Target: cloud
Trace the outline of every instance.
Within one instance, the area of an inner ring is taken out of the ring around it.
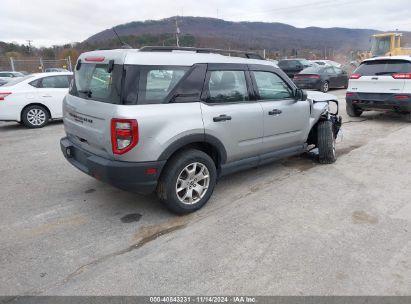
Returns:
[[[42,45],[47,46],[84,40],[95,33],[119,24],[138,20],[159,19],[177,15],[215,17],[233,21],[247,21],[280,22],[299,27],[306,27],[310,26],[327,27],[368,28],[383,30],[393,30],[397,28],[406,31],[411,30],[411,22],[409,18],[411,11],[408,0],[375,1],[369,0],[314,0],[310,1],[304,0],[289,1],[257,0],[250,1],[238,0],[234,2],[230,0],[211,0],[207,1],[179,0],[172,1],[166,0],[119,0],[110,2],[98,0],[75,0],[67,1],[45,0],[2,0],[0,14],[2,25],[0,36],[1,41],[14,41],[22,43],[28,39],[33,40],[36,46]]]

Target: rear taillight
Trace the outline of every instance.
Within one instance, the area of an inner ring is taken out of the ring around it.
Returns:
[[[350,92],[346,92],[346,97],[350,97],[354,95],[354,93]]]
[[[136,119],[111,119],[111,134],[112,150],[114,154],[123,154],[129,151],[137,145],[139,137],[138,130],[138,125]]]
[[[392,77],[395,79],[411,79],[411,73],[396,73],[392,74]]]
[[[0,100],[3,100],[9,95],[13,93],[9,92],[2,92],[4,93],[0,93]]]
[[[407,99],[411,97],[408,95],[395,95],[394,98],[398,100],[401,99]]]
[[[351,79],[358,79],[363,75],[356,73],[355,73],[351,75],[350,78]]]

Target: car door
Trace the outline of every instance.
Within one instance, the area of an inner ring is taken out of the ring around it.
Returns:
[[[246,65],[228,64],[209,64],[202,96],[201,108],[206,136],[209,136],[219,140],[224,146],[227,154],[227,163],[233,162],[248,158],[253,158],[256,165],[258,162],[258,156],[262,147],[263,126],[262,117],[262,109],[260,103],[250,98],[251,86],[248,74],[246,72]]]
[[[342,70],[342,69],[337,67],[333,67],[334,70],[337,75],[337,82],[336,86],[338,87],[342,87],[346,86],[348,82],[348,78],[347,73]]]
[[[309,122],[310,114],[310,105],[308,101],[295,101],[293,88],[278,74],[274,70],[255,70],[251,67],[251,76],[256,92],[257,97],[263,109],[263,153],[268,153],[294,147],[300,146],[304,144],[306,139],[305,136]]]
[[[337,73],[336,72],[333,67],[327,67],[325,70],[325,74],[326,74],[328,79],[329,85],[330,88],[334,88],[339,86],[339,82]]]
[[[62,103],[65,96],[68,92],[69,82],[69,75],[57,75],[55,76],[48,76],[41,79],[39,85],[38,94],[40,101],[47,106],[50,111],[53,118],[58,118],[62,117]]]

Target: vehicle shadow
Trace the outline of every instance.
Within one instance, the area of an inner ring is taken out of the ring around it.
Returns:
[[[39,130],[46,129],[49,127],[55,126],[58,125],[62,125],[63,120],[53,120],[49,122],[45,127],[37,129],[30,129],[25,127],[24,125],[17,122],[0,122],[0,132],[3,131],[7,131],[26,130]]]

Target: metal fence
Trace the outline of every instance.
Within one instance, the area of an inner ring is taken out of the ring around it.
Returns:
[[[15,58],[11,57],[5,57],[1,56],[0,59],[0,70],[5,71],[23,71],[31,73],[40,72],[44,72],[48,68],[63,68],[72,71],[72,65],[70,56],[64,59],[44,59],[40,57]]]

